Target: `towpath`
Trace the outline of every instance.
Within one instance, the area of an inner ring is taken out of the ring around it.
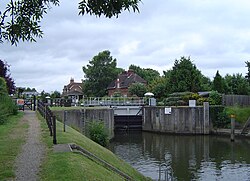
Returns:
[[[26,139],[26,143],[22,146],[22,150],[18,157],[17,156],[16,165],[16,179],[14,180],[21,181],[34,181],[39,180],[39,179],[38,175],[40,166],[45,155],[45,146],[41,141],[41,131],[40,124],[35,112],[31,111],[25,110],[25,114],[23,119],[28,122],[29,126],[29,127]]]

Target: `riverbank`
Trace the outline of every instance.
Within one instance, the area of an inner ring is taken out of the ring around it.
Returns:
[[[47,149],[46,158],[42,165],[42,169],[40,173],[41,180],[108,180],[124,180],[124,177],[108,169],[104,166],[95,162],[82,154],[70,152],[66,151],[67,152],[61,151],[63,152],[54,151],[52,141],[52,137],[49,136],[49,132],[46,124],[39,114],[38,116],[41,121],[42,132],[43,142],[47,145]],[[119,158],[110,151],[94,142],[72,128],[66,126],[66,132],[63,132],[63,124],[57,121],[57,138],[58,144],[63,144],[74,143],[80,146],[93,154],[97,157],[112,165],[114,167],[118,169],[132,178],[132,180],[151,180],[145,177],[127,163]]]

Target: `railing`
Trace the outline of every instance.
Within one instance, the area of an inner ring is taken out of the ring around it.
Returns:
[[[124,105],[128,105],[133,106],[131,105],[141,106],[145,104],[145,100],[144,98],[126,97],[87,97],[89,98],[84,98],[83,102],[84,106],[115,106]]]
[[[48,105],[44,104],[42,101],[38,101],[37,109],[44,119],[45,119],[50,132],[50,136],[53,136],[53,144],[57,144],[56,135],[56,119],[55,114],[54,116],[52,112],[49,108]]]

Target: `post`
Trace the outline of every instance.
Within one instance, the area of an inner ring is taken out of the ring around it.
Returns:
[[[53,144],[57,144],[56,135],[56,118],[57,117],[53,116]]]
[[[33,111],[36,111],[36,96],[33,97],[33,102],[34,106],[33,107]]]
[[[235,115],[230,115],[231,119],[231,142],[234,142],[235,136]]]
[[[66,132],[66,121],[67,115],[67,111],[64,111],[63,125],[63,132]]]

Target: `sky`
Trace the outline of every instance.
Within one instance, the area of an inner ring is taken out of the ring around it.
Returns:
[[[155,1],[151,0],[143,0],[139,5],[140,13],[124,12],[117,18],[108,19],[103,17],[99,18],[90,15],[78,16],[78,0],[61,0],[60,6],[54,7],[45,15],[42,21],[43,38],[39,39],[34,43],[19,43],[18,46],[12,46],[7,43],[0,44],[0,59],[6,61],[10,66],[10,73],[18,87],[26,87],[35,88],[40,92],[43,90],[50,93],[55,90],[62,92],[63,87],[68,84],[71,78],[74,78],[75,82],[80,82],[84,77],[82,67],[87,65],[92,58],[100,52],[106,50],[110,51],[112,57],[117,59],[117,66],[126,70],[128,69],[129,65],[134,64],[143,68],[151,68],[157,70],[161,73],[172,68],[176,59],[180,59],[183,56],[190,57],[192,61],[203,74],[212,80],[218,69],[221,75],[241,73],[244,77],[247,71],[245,61],[250,61],[250,25],[249,21],[250,13],[250,0],[159,0]]]

